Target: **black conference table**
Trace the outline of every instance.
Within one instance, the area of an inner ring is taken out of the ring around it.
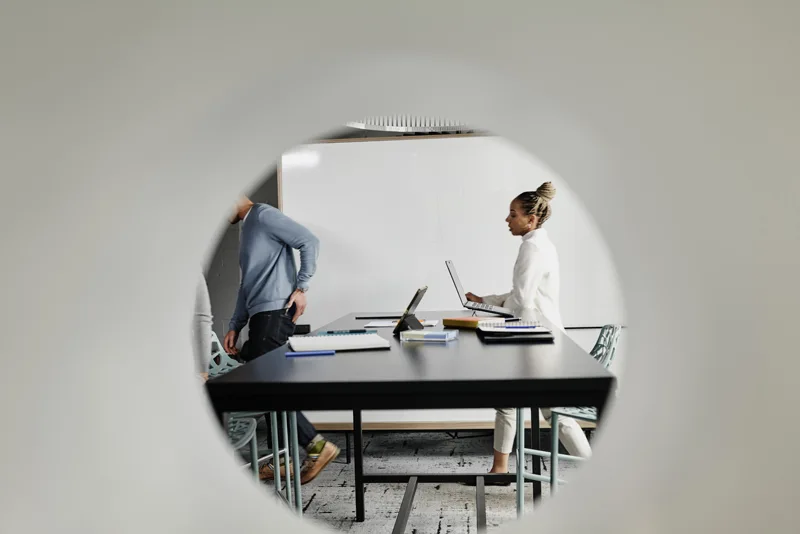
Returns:
[[[366,474],[363,470],[362,410],[461,409],[508,407],[528,407],[532,408],[531,437],[539,439],[538,407],[596,406],[600,416],[614,384],[614,376],[562,332],[554,330],[555,342],[531,344],[484,344],[472,330],[461,330],[458,340],[445,344],[402,343],[392,336],[392,329],[377,329],[380,335],[392,341],[390,350],[339,352],[334,356],[286,358],[287,346],[281,347],[207,383],[207,390],[213,407],[222,421],[224,413],[238,411],[290,411],[345,410],[353,412],[356,512],[356,521],[364,521],[364,483],[409,483],[398,522],[407,520],[417,483],[454,483],[472,481],[481,489],[485,478],[514,482],[516,474],[488,475],[484,473],[414,474]],[[399,314],[387,313],[349,314],[318,330],[347,330],[361,328],[373,317]],[[442,317],[470,316],[472,312],[471,311],[418,313],[419,319],[436,319],[441,322],[432,330],[442,330]],[[479,523],[485,523],[485,515],[481,517],[483,501],[480,490],[477,495]],[[533,482],[535,500],[541,494],[541,482]],[[540,474],[539,460],[533,462],[533,473]]]

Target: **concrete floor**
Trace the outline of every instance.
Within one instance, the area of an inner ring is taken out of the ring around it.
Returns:
[[[444,432],[428,433],[364,433],[365,470],[369,472],[487,472],[491,464],[492,438],[487,432],[462,432],[456,440]],[[345,464],[344,441],[343,434],[325,436],[343,449],[341,456],[312,482],[303,487],[303,498],[306,518],[336,531],[357,534],[391,533],[405,490],[404,484],[368,484],[365,491],[366,519],[364,523],[355,523],[354,475],[353,464]],[[419,484],[406,532],[414,534],[439,534],[476,533],[475,488],[452,484]],[[486,507],[488,532],[496,531],[497,527],[516,518],[516,490],[512,487],[490,487],[486,489]],[[560,478],[568,481],[578,464],[562,460],[559,467]],[[531,484],[526,486],[526,512],[532,513]],[[543,501],[549,497],[549,486],[543,483]],[[515,461],[512,455],[512,472]],[[272,485],[267,487],[271,495]]]

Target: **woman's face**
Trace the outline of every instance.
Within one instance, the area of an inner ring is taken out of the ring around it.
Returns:
[[[514,200],[511,204],[509,210],[509,214],[506,220],[511,234],[515,236],[522,236],[536,228],[536,217],[532,215],[527,215],[520,201]]]

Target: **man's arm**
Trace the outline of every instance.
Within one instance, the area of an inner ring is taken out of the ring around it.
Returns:
[[[240,282],[235,310],[232,318],[229,324],[229,330],[223,342],[223,350],[229,354],[237,354],[236,344],[238,339],[238,335],[247,323],[249,317],[247,312],[246,301],[242,286],[242,280]]]
[[[246,297],[244,294],[241,281],[240,281],[234,313],[229,324],[229,330],[235,331],[238,334],[247,323],[249,317],[248,314],[246,304]]]
[[[275,209],[265,213],[266,219],[266,228],[279,240],[300,252],[300,267],[297,276],[296,288],[304,291],[308,289],[310,281],[315,273],[319,250],[319,240],[307,229]]]

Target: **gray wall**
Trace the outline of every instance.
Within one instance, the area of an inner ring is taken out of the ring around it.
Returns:
[[[213,329],[222,340],[227,331],[228,324],[235,308],[239,281],[238,251],[239,245],[239,225],[231,225],[223,235],[216,246],[210,262],[206,270],[206,276],[214,319]],[[256,203],[264,203],[277,207],[278,203],[277,170],[273,169],[264,179],[258,188],[248,196]]]

